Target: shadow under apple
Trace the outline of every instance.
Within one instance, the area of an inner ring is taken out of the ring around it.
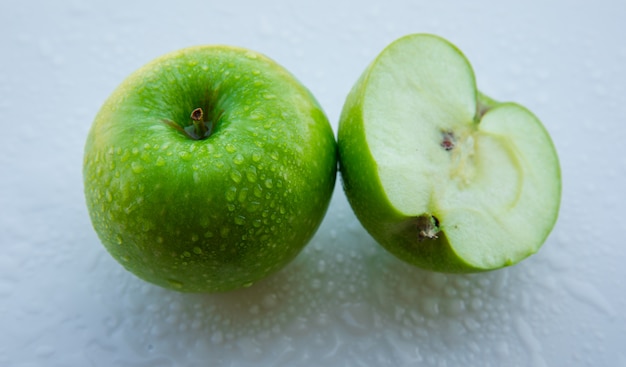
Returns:
[[[434,355],[447,355],[450,362],[473,363],[488,355],[495,361],[515,358],[524,361],[533,342],[525,316],[529,309],[546,308],[531,289],[542,286],[539,278],[533,274],[544,264],[530,259],[513,267],[486,273],[463,275],[440,274],[421,270],[400,261],[378,246],[359,225],[342,199],[334,199],[330,209],[334,211],[333,218],[325,220],[314,239],[296,259],[284,269],[251,287],[220,294],[185,294],[159,288],[142,281],[117,266],[110,277],[116,284],[115,298],[105,300],[117,320],[114,333],[120,333],[139,361],[159,356],[186,355],[189,361],[212,361],[222,365],[235,359],[238,364],[306,365],[323,363],[395,365],[422,363],[433,366],[441,361],[431,360]]]

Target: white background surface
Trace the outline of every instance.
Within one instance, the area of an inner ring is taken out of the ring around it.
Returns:
[[[626,285],[625,201],[626,171],[626,7],[623,1],[499,1],[389,1],[383,2],[291,1],[160,2],[6,1],[0,7],[0,366],[221,366],[262,365],[295,366],[626,366]],[[492,273],[454,276],[430,273],[407,266],[380,249],[356,221],[338,184],[326,219],[313,241],[288,268],[248,289],[220,295],[181,294],[149,285],[124,271],[103,249],[90,225],[83,198],[81,169],[84,138],[101,103],[129,73],[161,54],[190,45],[225,42],[266,53],[295,74],[319,99],[335,129],[345,96],[366,65],[392,40],[413,32],[432,32],[446,37],[463,50],[475,68],[480,89],[496,99],[519,101],[537,114],[549,130],[560,154],[563,178],[563,195],[560,219],[541,252],[517,266]]]

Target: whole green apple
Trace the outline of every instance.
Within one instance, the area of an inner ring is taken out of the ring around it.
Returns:
[[[561,188],[560,168],[555,147],[541,122],[528,110],[516,103],[499,103],[478,92],[473,70],[464,55],[448,41],[434,35],[416,34],[403,37],[389,45],[367,68],[348,95],[341,115],[338,134],[341,175],[349,202],[361,223],[378,242],[397,257],[422,268],[445,272],[469,272],[491,270],[517,263],[539,249],[551,231],[558,216]]]
[[[151,62],[129,76],[109,97],[97,115],[89,133],[85,147],[83,175],[86,200],[93,226],[105,247],[125,268],[144,280],[169,288],[187,292],[219,292],[247,286],[282,268],[299,253],[318,228],[329,204],[336,177],[336,142],[328,120],[312,94],[281,66],[259,53],[228,46],[197,46],[167,54]]]

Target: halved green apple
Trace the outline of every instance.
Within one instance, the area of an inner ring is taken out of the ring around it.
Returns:
[[[367,68],[348,95],[340,119],[338,135],[341,174],[348,199],[361,224],[386,249],[401,259],[420,267],[443,272],[469,272],[491,270],[514,264],[538,251],[551,231],[557,219],[560,202],[561,182],[557,152],[547,132],[537,117],[525,108],[515,103],[498,103],[477,91],[473,69],[461,51],[443,38],[426,34],[415,34],[403,37],[389,45]]]

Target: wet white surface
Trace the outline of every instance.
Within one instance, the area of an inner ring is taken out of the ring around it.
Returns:
[[[162,4],[158,2],[6,1],[0,7],[0,228],[0,366],[317,366],[626,366],[626,324],[624,216],[626,177],[626,82],[625,3],[606,0],[592,3],[528,1],[507,5],[496,2],[416,2],[390,1],[383,4],[319,0],[315,2],[231,1],[213,5],[203,1]],[[432,32],[446,37],[466,53],[476,71],[479,88],[496,99],[519,101],[538,115],[551,133],[560,155],[563,177],[563,199],[559,221],[541,252],[515,267],[483,274],[446,275],[427,272],[405,265],[379,248],[355,219],[338,184],[323,227],[302,254],[283,271],[247,289],[219,295],[182,294],[152,286],[124,271],[104,250],[91,227],[82,195],[82,150],[88,128],[101,103],[121,80],[141,65],[166,52],[194,44],[223,43],[247,47],[265,53],[293,72],[319,99],[335,129],[345,95],[370,60],[393,39],[412,32]]]

